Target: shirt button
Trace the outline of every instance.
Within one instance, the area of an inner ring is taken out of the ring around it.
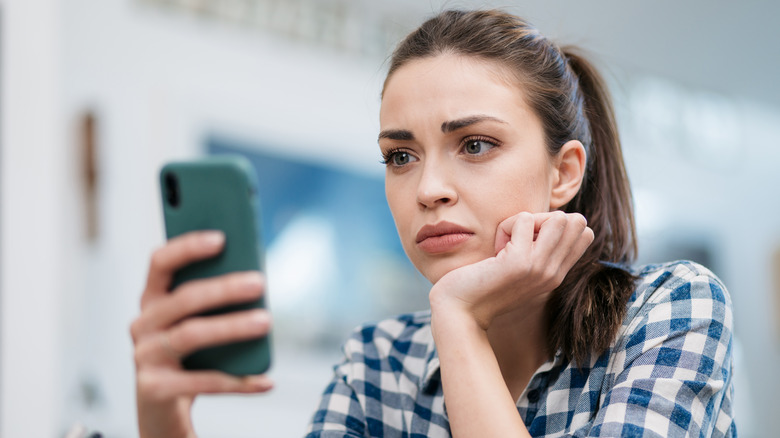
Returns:
[[[530,391],[529,392],[527,396],[529,402],[534,403],[538,402],[540,397],[540,394],[538,390],[535,389]]]

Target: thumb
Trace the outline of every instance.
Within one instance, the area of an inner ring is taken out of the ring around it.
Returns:
[[[511,239],[511,230],[513,225],[516,220],[515,215],[503,221],[499,225],[497,229],[495,241],[495,252],[496,256],[501,250],[503,250],[508,243]]]

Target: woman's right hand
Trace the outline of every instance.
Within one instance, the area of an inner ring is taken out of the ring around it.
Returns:
[[[263,274],[256,271],[240,272],[212,278],[187,282],[169,292],[174,272],[185,265],[218,255],[224,244],[224,236],[221,232],[206,231],[189,233],[172,239],[152,255],[146,286],[141,299],[141,315],[130,325],[135,353],[137,401],[139,432],[141,437],[195,437],[190,417],[190,409],[195,396],[202,393],[258,393],[270,390],[273,382],[265,375],[238,377],[215,371],[184,371],[180,358],[205,347],[265,336],[270,330],[270,316],[266,310],[258,309],[205,317],[198,315],[207,310],[256,299],[264,293],[265,286]]]
[[[495,256],[453,270],[444,275],[433,287],[429,295],[434,316],[438,314],[453,317],[462,314],[469,315],[481,329],[486,330],[496,316],[514,311],[516,321],[542,312],[553,290],[560,285],[569,271],[582,256],[595,237],[592,230],[587,225],[587,221],[581,214],[555,211],[536,213],[522,212],[508,218],[498,225],[495,241]],[[447,310],[437,312],[442,306]]]

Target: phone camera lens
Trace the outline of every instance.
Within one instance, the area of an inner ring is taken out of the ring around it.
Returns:
[[[179,206],[180,202],[180,191],[178,181],[174,173],[166,173],[164,178],[165,184],[165,194],[167,201],[169,205],[175,208]]]

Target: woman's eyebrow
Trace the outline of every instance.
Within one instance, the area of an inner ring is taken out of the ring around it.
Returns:
[[[412,132],[408,130],[398,129],[393,129],[389,130],[384,130],[379,133],[378,140],[385,138],[393,140],[408,141],[414,140],[414,136]]]
[[[507,124],[507,122],[492,116],[484,115],[476,115],[467,117],[450,121],[442,122],[441,129],[443,133],[447,133],[484,121],[493,121],[505,124]]]
[[[493,116],[483,115],[474,115],[450,121],[442,122],[441,129],[443,133],[448,133],[484,121],[492,121],[507,124],[509,123]],[[408,141],[414,140],[414,136],[411,131],[402,129],[391,129],[389,130],[384,130],[379,133],[378,140],[385,138],[393,140]]]

